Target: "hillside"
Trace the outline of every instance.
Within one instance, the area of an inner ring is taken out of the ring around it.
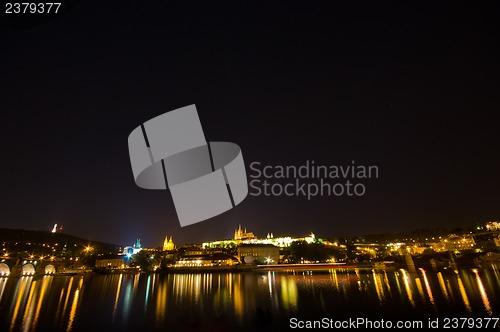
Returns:
[[[17,229],[0,228],[0,244],[5,251],[13,253],[29,252],[35,255],[73,255],[89,247],[95,253],[115,253],[120,250],[120,246],[115,244],[87,240],[62,232],[58,233],[54,233],[46,231],[41,231]]]

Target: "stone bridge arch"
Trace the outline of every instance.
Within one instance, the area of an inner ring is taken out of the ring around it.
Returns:
[[[45,264],[44,271],[45,273],[44,274],[48,275],[56,273],[56,269],[54,265],[52,264],[47,264],[46,266]]]
[[[6,264],[0,270],[0,277],[2,277],[2,271],[5,278],[7,272],[9,276],[13,276],[44,275],[49,275],[56,274],[61,272],[65,272],[67,268],[67,261],[57,259],[53,260],[32,260],[14,259],[6,260],[0,264]],[[33,271],[30,266],[34,267],[34,273]]]
[[[35,274],[36,270],[35,265],[31,263],[27,263],[23,265],[22,264],[21,271],[21,275],[26,276],[31,276]]]
[[[0,277],[5,277],[9,275],[10,273],[10,268],[7,264],[3,263],[0,263]]]

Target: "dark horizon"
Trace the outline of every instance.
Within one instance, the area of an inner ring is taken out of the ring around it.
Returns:
[[[500,193],[498,127],[500,55],[499,3],[446,1],[430,6],[414,3],[366,3],[325,5],[294,1],[283,4],[206,4],[153,3],[140,5],[129,1],[107,3],[80,2],[59,18],[32,26],[17,26],[4,15],[0,27],[3,52],[0,108],[3,112],[2,148],[4,152],[1,227],[50,230],[55,223],[63,226],[63,231],[97,241],[129,245],[139,237],[145,245],[161,243],[166,235],[173,236],[175,243],[197,242],[230,237],[239,223],[255,233],[343,235],[408,232],[414,229],[441,227],[453,229],[498,220]],[[379,178],[366,181],[366,194],[361,197],[247,197],[240,205],[214,218],[181,229],[169,191],[140,189],[134,182],[126,142],[131,130],[157,115],[195,103],[207,141],[230,141],[240,145],[247,171],[254,160],[267,165],[302,165],[307,159],[326,165],[355,163],[379,166]]]

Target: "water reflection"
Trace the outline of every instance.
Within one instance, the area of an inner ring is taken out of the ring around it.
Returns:
[[[33,277],[21,277],[18,283],[17,282],[16,289],[14,295],[14,300],[11,307],[12,316],[10,327],[11,332],[14,329],[17,318],[21,307],[24,307],[25,302],[30,288]]]
[[[44,301],[49,289],[53,279],[47,276],[44,276],[42,280],[41,291],[37,298],[33,303],[33,307],[36,306],[34,314],[32,314],[32,309],[29,305],[28,308],[30,309],[25,312],[30,312],[29,318],[25,320],[26,327],[25,330],[35,329],[37,325],[40,315],[41,308]]]
[[[430,302],[433,306],[434,308],[434,299],[428,278],[427,277],[426,271],[423,269],[418,269],[421,271],[424,282],[425,288]]]
[[[121,330],[146,328],[164,329],[168,326],[186,329],[220,329],[236,327],[250,327],[257,323],[276,325],[292,316],[311,316],[328,314],[358,316],[370,313],[374,315],[390,312],[395,315],[420,314],[424,317],[450,313],[457,317],[482,317],[498,315],[499,273],[495,270],[427,271],[422,269],[411,273],[402,269],[394,271],[333,269],[326,271],[265,271],[245,273],[142,274],[53,276],[31,276],[0,278],[0,331],[74,330],[95,329],[95,321],[108,330]]]
[[[280,282],[281,284],[281,299],[282,305],[285,310],[294,311],[297,309],[298,301],[298,292],[296,280],[292,277],[288,276],[281,276]]]
[[[163,282],[158,285],[156,293],[155,319],[159,323],[161,323],[167,313],[167,305],[168,295],[167,293],[168,283]],[[152,292],[153,294],[153,289]]]
[[[482,301],[484,305],[486,310],[491,317],[492,315],[492,309],[489,302],[488,297],[485,290],[484,286],[482,282],[479,274],[476,268],[473,271],[476,275],[477,282]]]
[[[443,276],[441,272],[438,272],[437,274],[439,283],[441,290],[442,293],[445,297],[447,301],[450,301],[450,298],[448,294],[447,287],[444,280]]]
[[[0,278],[0,301],[1,301],[5,288],[6,283],[7,279],[8,278]]]
[[[82,291],[83,283],[83,279],[79,279],[78,285],[73,295],[73,299],[69,316],[67,331],[70,331],[72,328],[74,320],[76,314],[79,301],[80,292]]]
[[[402,277],[407,297],[412,306],[415,306],[415,302],[413,298],[413,292],[411,288],[410,280],[410,276],[407,274],[409,273],[402,269],[401,268]],[[419,279],[417,278],[416,278],[417,280]]]
[[[121,274],[120,274],[116,289],[116,293],[115,298],[113,310],[113,320],[114,320],[116,313],[118,305],[118,301],[119,299],[122,282],[123,275]]]
[[[455,269],[456,276],[457,278],[459,291],[463,301],[463,303],[465,306],[469,314],[472,312],[472,309],[470,305],[466,291],[459,273]]]

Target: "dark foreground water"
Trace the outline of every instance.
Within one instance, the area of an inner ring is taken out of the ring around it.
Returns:
[[[438,318],[440,327],[448,322],[449,328],[457,324],[472,327],[489,324],[489,330],[499,330],[500,322],[492,329],[495,321],[486,319],[500,317],[500,272],[494,269],[474,270],[419,271],[413,274],[403,270],[375,272],[370,270],[346,270],[336,269],[327,271],[301,271],[289,272],[267,271],[235,273],[177,274],[140,274],[26,277],[0,279],[0,331],[202,331],[285,330],[289,328],[291,317],[303,321],[327,318],[339,321],[360,318],[373,321],[383,319],[395,324],[399,321],[420,320],[425,328],[429,320]]]

